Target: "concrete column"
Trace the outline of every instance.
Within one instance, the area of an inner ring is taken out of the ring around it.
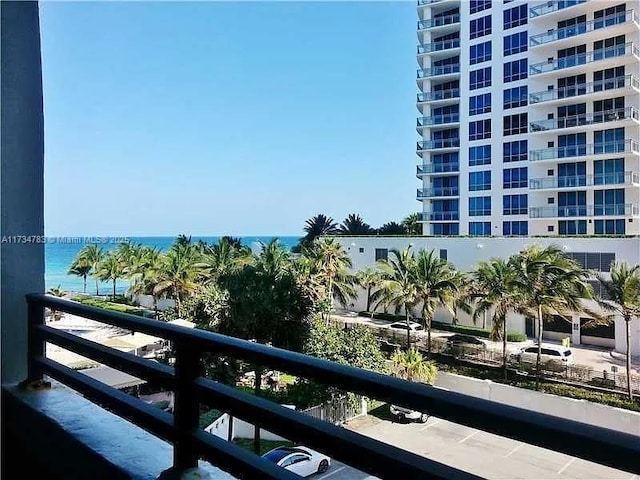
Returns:
[[[580,317],[579,315],[576,315],[572,316],[572,330],[571,339],[572,345],[580,345],[581,341],[580,324]]]
[[[44,231],[43,197],[44,193],[44,143],[42,81],[38,3],[26,2],[0,2],[1,36],[1,89],[0,147],[1,167],[0,190],[1,233],[0,256],[1,273],[0,280],[0,318],[2,349],[1,362],[2,383],[13,383],[25,379],[27,370],[27,313],[25,294],[44,291],[44,243],[37,243],[43,239]],[[36,243],[26,243],[30,240]]]

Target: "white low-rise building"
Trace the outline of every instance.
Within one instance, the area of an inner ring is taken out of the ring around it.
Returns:
[[[376,266],[377,261],[388,257],[389,251],[393,249],[402,250],[410,246],[416,253],[420,250],[435,250],[441,258],[448,259],[459,271],[468,272],[474,270],[479,262],[497,258],[506,258],[532,245],[548,246],[556,245],[585,268],[599,272],[606,278],[612,262],[625,262],[631,265],[640,264],[640,237],[601,238],[571,237],[512,238],[502,237],[382,237],[346,237],[335,237],[348,253],[351,259],[354,271]],[[584,316],[574,315],[571,323],[561,319],[545,324],[544,339],[555,340],[570,337],[572,344],[595,345],[614,349],[622,353],[626,352],[625,323],[621,317],[616,317],[610,327],[585,328],[583,324],[588,320]],[[533,338],[535,334],[535,322],[514,314],[508,317],[508,331],[524,333]],[[631,323],[631,355],[640,355],[640,320],[634,319]],[[354,310],[366,310],[366,292],[360,291],[357,299],[350,307]],[[453,318],[448,312],[441,310],[436,313],[435,321],[452,322]],[[473,325],[471,317],[459,312],[457,320],[460,324]],[[486,316],[485,327],[490,328],[490,316]],[[598,292],[599,283],[594,279],[593,286]],[[590,307],[598,308],[594,302]]]

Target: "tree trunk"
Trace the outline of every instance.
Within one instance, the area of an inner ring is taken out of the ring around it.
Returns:
[[[258,424],[254,424],[254,443],[253,441],[254,453],[260,456],[260,442],[261,444],[260,435],[260,427]],[[255,372],[254,394],[260,397],[261,389],[261,385],[262,369],[256,366]]]
[[[631,356],[630,339],[631,331],[630,324],[631,318],[626,314],[624,318],[626,325],[626,359],[627,381],[627,387],[629,400],[633,400],[633,395],[631,379]]]
[[[367,298],[366,311],[370,312],[371,294],[371,287],[367,287]]]
[[[487,313],[485,309],[483,312],[483,319],[482,328],[485,329],[486,329],[486,313]]]
[[[87,288],[87,276],[85,275],[83,275],[84,286],[83,287],[83,293],[86,294]]]
[[[407,328],[407,351],[409,350],[411,346],[410,337],[410,321],[409,308],[405,305],[406,322]]]
[[[425,315],[425,325],[427,329],[427,351],[430,356],[431,353],[431,320],[430,316],[428,319]]]
[[[542,306],[538,304],[538,348],[536,362],[536,381],[535,385],[537,391],[539,388],[540,374],[541,352],[543,322],[542,317]]]
[[[116,294],[116,280],[114,277],[113,282],[113,299],[115,302]]]
[[[330,317],[333,311],[334,300],[333,295],[333,282],[331,276],[329,279],[328,293],[329,297],[329,312],[327,313],[327,317],[326,322],[328,326],[329,324]]]
[[[96,296],[99,296],[99,288],[98,279],[96,279]]]
[[[507,380],[507,325],[506,316],[502,319],[503,323],[503,357],[504,375],[504,379]]]

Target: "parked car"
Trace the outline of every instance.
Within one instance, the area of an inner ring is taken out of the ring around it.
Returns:
[[[403,407],[395,405],[390,405],[390,413],[398,419],[408,421],[418,421],[422,423],[428,422],[427,421],[430,416],[426,413],[413,410]]]
[[[447,342],[448,346],[466,346],[466,345],[479,347],[486,350],[486,343],[479,339],[475,337],[470,335],[460,334],[455,334],[447,337]]]
[[[386,327],[393,331],[406,333],[408,328],[411,333],[420,335],[425,333],[425,330],[422,324],[410,321],[408,325],[404,320],[399,322],[395,322]]]
[[[324,473],[330,468],[330,458],[323,454],[303,446],[296,446],[294,447],[278,447],[262,455],[262,457],[276,464],[277,465],[301,476],[306,477],[316,473]]]
[[[569,365],[573,365],[575,362],[571,349],[558,345],[542,343],[541,352],[541,363],[546,366],[554,368],[563,367]],[[527,364],[535,364],[537,360],[538,345],[534,344],[523,348],[511,356],[515,362]]]

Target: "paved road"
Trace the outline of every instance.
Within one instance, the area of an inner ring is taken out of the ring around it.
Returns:
[[[608,479],[640,480],[634,475],[558,453],[432,417],[424,424],[416,423],[402,424],[371,416],[352,421],[348,427],[362,434],[429,458],[487,478],[498,479]],[[373,478],[347,468],[342,470],[334,470],[336,476],[328,477],[335,479],[364,479]]]
[[[574,354],[576,364],[585,365],[599,371],[606,370],[610,372],[612,364],[618,366],[618,372],[621,374],[626,371],[626,366],[624,356],[619,354],[614,358],[610,353],[610,349],[574,345],[571,348]],[[335,314],[331,316],[339,322],[359,323],[373,327],[382,327],[390,324],[392,322],[376,319],[372,319],[367,317],[351,316],[340,314]],[[513,352],[520,348],[524,345],[533,343],[533,341],[525,342],[508,342],[507,347],[508,351]],[[492,350],[502,351],[502,346],[501,342],[493,342],[482,338]],[[453,332],[432,331],[432,338],[449,336]],[[640,364],[636,358],[631,369],[640,374]],[[561,343],[545,340],[545,343]]]
[[[318,475],[318,474],[308,477],[314,480],[325,480],[323,479],[332,480],[375,480],[378,478],[355,469],[349,466],[336,461],[333,461],[329,470],[323,474]]]

